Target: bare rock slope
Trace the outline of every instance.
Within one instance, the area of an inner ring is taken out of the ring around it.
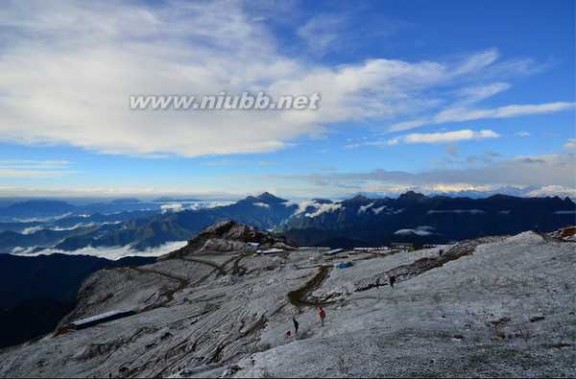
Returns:
[[[211,226],[206,228],[195,237],[184,247],[165,256],[164,259],[168,259],[179,258],[191,255],[204,254],[208,252],[253,251],[256,246],[262,248],[273,248],[292,249],[285,242],[283,238],[272,236],[270,233],[261,231],[253,227],[230,220],[219,222]]]
[[[237,224],[222,224],[204,231],[185,248],[152,265],[99,271],[83,284],[77,309],[62,323],[119,309],[136,310],[136,314],[85,329],[56,334],[0,352],[0,376],[133,377],[172,376],[176,377],[421,376],[574,376],[576,324],[575,244],[560,233],[552,237],[529,232],[510,237],[487,238],[413,252],[341,252],[334,255],[318,249],[291,249],[272,236]],[[317,314],[319,305],[327,311],[325,325],[321,327]],[[225,248],[217,249],[209,241],[225,241]],[[299,333],[294,335],[292,317],[299,321]],[[336,262],[351,262],[349,268],[336,268]],[[389,285],[390,276],[397,279],[393,288]],[[263,253],[274,245],[273,253]]]

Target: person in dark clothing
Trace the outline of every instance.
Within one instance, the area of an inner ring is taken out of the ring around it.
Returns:
[[[321,326],[324,326],[324,322],[326,315],[326,313],[322,307],[320,307],[318,313],[321,322]]]
[[[390,276],[389,281],[389,283],[392,289],[394,286],[394,282],[395,284],[396,278],[394,276]]]
[[[295,333],[293,334],[297,335],[298,333],[299,328],[299,324],[295,317],[292,318],[292,319],[294,326]]]

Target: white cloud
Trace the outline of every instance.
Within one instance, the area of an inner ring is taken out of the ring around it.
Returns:
[[[576,139],[569,139],[564,146],[564,149],[569,150],[576,150]]]
[[[520,137],[530,137],[531,135],[531,133],[527,131],[521,131],[517,132],[513,135]]]
[[[499,57],[499,52],[495,49],[491,49],[484,52],[475,55],[469,58],[459,67],[455,70],[455,74],[459,75],[462,74],[467,74],[489,66],[495,62]]]
[[[459,91],[458,96],[462,98],[458,104],[468,104],[478,102],[487,98],[491,97],[500,93],[506,91],[511,88],[511,84],[499,82],[487,85],[471,87],[464,88]]]
[[[453,62],[409,62],[398,60],[374,59],[338,67],[330,67],[285,55],[265,22],[255,21],[240,2],[169,2],[163,5],[148,6],[122,2],[75,2],[62,0],[48,3],[40,1],[16,1],[4,5],[0,15],[2,25],[0,69],[0,132],[3,141],[23,143],[62,143],[106,153],[153,156],[171,154],[186,156],[265,152],[286,148],[297,137],[323,135],[331,123],[337,122],[395,118],[429,110],[443,101],[441,96],[431,96],[430,92],[440,87],[467,86],[480,76],[508,76],[518,69],[514,62],[500,61],[497,50],[484,51]],[[213,94],[223,90],[232,93],[263,90],[271,95],[322,93],[319,111],[156,111],[129,111],[128,96],[138,94]],[[507,84],[493,84],[491,88],[472,90],[469,96],[479,98],[503,90]],[[512,107],[503,107],[499,117],[523,112]],[[470,118],[457,112],[452,118]]]
[[[168,204],[162,204],[160,207],[163,213],[174,212],[174,213],[183,211],[184,209],[184,205],[181,203],[172,203]]]
[[[71,166],[70,162],[65,160],[0,160],[0,178],[38,178],[59,177],[72,174],[74,173],[70,166]]]
[[[447,132],[429,133],[415,133],[402,136],[386,141],[387,145],[393,145],[401,143],[416,144],[432,144],[456,142],[468,140],[485,139],[489,139],[500,138],[499,134],[491,130],[484,130],[476,131],[468,129],[460,130]]]
[[[470,140],[491,139],[500,138],[499,134],[491,130],[484,130],[476,131],[468,129],[454,131],[430,133],[415,133],[399,136],[391,139],[383,140],[366,141],[351,143],[344,147],[348,149],[358,148],[368,146],[383,147],[401,144],[436,144],[453,143]],[[449,151],[450,155],[457,155],[457,147],[452,145]]]
[[[233,191],[228,192],[221,190],[215,190],[211,188],[199,188],[196,186],[184,186],[176,190],[172,187],[159,183],[157,187],[137,185],[133,186],[121,186],[107,187],[96,185],[86,185],[78,183],[79,184],[67,185],[55,184],[48,186],[30,186],[22,187],[18,185],[4,185],[0,184],[0,197],[14,197],[35,198],[39,197],[62,198],[110,198],[135,197],[145,200],[153,200],[164,196],[168,197],[201,199],[205,201],[225,202],[239,199],[251,194],[243,188]]]
[[[450,108],[439,112],[429,119],[422,119],[406,121],[392,125],[388,130],[391,132],[403,131],[427,125],[432,125],[457,122],[461,122],[484,119],[496,119],[509,118],[532,115],[552,113],[574,109],[575,103],[565,102],[553,102],[555,103],[511,105],[490,109],[472,109],[464,107]]]
[[[442,186],[453,188],[475,188],[479,186],[488,186],[492,187],[511,186],[521,187],[530,186],[556,186],[566,188],[576,188],[576,178],[574,170],[576,166],[576,154],[559,154],[542,156],[522,156],[510,159],[502,159],[463,167],[434,169],[417,172],[397,171],[382,169],[366,172],[335,173],[291,176],[285,176],[291,180],[301,180],[310,184],[316,188],[316,192],[321,193],[326,190],[332,191],[336,190],[348,193],[362,191],[370,192],[385,187],[398,187],[404,189],[412,186],[428,188]]]
[[[32,252],[33,248],[25,249],[18,248],[11,254],[21,256],[39,256],[56,254],[75,255],[75,256],[82,255],[92,256],[104,258],[111,260],[118,260],[123,258],[132,256],[147,257],[156,257],[164,255],[184,247],[187,243],[187,241],[176,241],[174,242],[168,242],[155,248],[150,248],[143,251],[134,250],[131,245],[121,246],[102,247],[96,248],[91,246],[72,251],[69,251],[50,248]]]
[[[302,38],[308,47],[315,53],[321,55],[334,48],[334,44],[338,41],[345,24],[347,20],[341,15],[328,15],[324,14],[319,16],[314,17],[309,20],[297,30],[297,35]]]
[[[435,123],[454,122],[458,122],[482,119],[492,119],[507,118],[530,115],[552,113],[572,109],[574,108],[574,103],[562,102],[557,102],[553,103],[524,105],[511,105],[500,107],[493,109],[467,109],[459,108],[446,110],[437,114],[434,120]]]

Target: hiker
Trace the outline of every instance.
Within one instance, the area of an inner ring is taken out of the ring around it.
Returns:
[[[319,309],[318,314],[320,318],[322,328],[324,325],[324,320],[326,316],[326,313],[322,307],[319,307]]]
[[[292,319],[294,327],[295,333],[293,334],[297,335],[298,333],[299,328],[299,324],[295,317],[292,318]]]
[[[287,332],[286,330],[285,339],[290,339],[291,335],[291,331],[289,329]]]
[[[389,283],[392,289],[394,286],[394,284],[396,280],[395,276],[390,276],[389,281]]]

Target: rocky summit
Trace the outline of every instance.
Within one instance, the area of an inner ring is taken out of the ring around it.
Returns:
[[[179,258],[190,255],[203,254],[210,252],[252,251],[256,248],[271,248],[292,249],[286,243],[284,238],[274,236],[270,233],[260,231],[253,227],[230,220],[226,220],[217,223],[205,229],[192,239],[182,248],[166,255],[163,259]]]

